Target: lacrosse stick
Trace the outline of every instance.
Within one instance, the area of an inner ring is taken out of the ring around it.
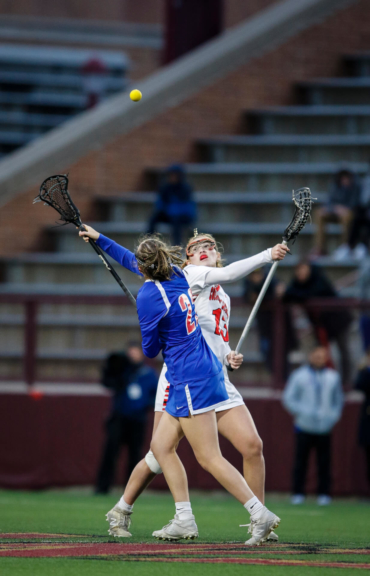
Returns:
[[[72,200],[68,191],[68,178],[64,175],[56,175],[48,178],[41,185],[39,195],[34,199],[34,203],[41,201],[55,209],[61,216],[61,220],[66,223],[72,223],[81,231],[86,230],[81,221],[80,213]],[[117,273],[106,258],[101,248],[89,237],[89,242],[108,270],[128,297],[132,304],[136,305],[136,300],[132,294],[122,281]]]
[[[284,232],[282,244],[286,245],[291,241],[294,243],[297,237],[306,224],[311,214],[312,204],[313,200],[312,198],[310,188],[303,187],[295,191],[293,189],[293,201],[295,205],[295,211],[292,220]],[[277,268],[279,261],[275,261],[266,279],[259,295],[255,303],[247,322],[239,341],[235,350],[238,354],[252,324]]]

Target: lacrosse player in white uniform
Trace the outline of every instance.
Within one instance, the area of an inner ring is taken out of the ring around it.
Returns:
[[[264,502],[265,467],[262,449],[262,443],[251,415],[238,391],[229,379],[228,372],[239,368],[243,361],[243,356],[232,351],[229,345],[230,298],[219,284],[238,281],[259,267],[277,260],[283,260],[289,249],[285,245],[279,244],[254,256],[223,267],[215,239],[210,234],[198,234],[196,230],[194,235],[186,245],[186,260],[183,269],[193,295],[195,308],[204,338],[224,367],[225,383],[230,402],[216,410],[218,431],[233,444],[243,457],[243,471],[245,479],[253,492],[260,502]],[[107,515],[110,526],[109,534],[119,537],[131,537],[129,530],[134,502],[155,477],[162,471],[152,452],[150,451],[136,467],[132,473],[122,497],[116,505]],[[160,539],[175,540],[194,536],[197,532],[190,503],[176,503],[176,518],[162,529],[154,532],[153,536]],[[165,377],[167,369],[164,364],[159,380],[155,404],[154,435],[166,406],[168,397],[169,385]],[[105,251],[114,258],[116,254],[114,242],[108,240],[90,227],[85,225],[86,231],[80,232],[80,236],[88,236],[98,242]],[[246,543],[252,545],[262,542],[258,536],[258,527],[251,512],[250,531],[253,535]],[[124,266],[136,273],[137,263],[133,261],[134,255],[128,251],[124,257],[117,260]],[[278,537],[273,531],[267,539],[277,541]]]

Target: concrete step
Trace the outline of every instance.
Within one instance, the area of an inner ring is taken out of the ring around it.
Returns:
[[[17,148],[26,144],[37,138],[41,134],[38,132],[33,132],[9,131],[0,129],[0,149],[1,153],[9,153]]]
[[[41,91],[22,94],[20,92],[0,92],[0,105],[4,111],[14,111],[18,112],[27,111],[39,112],[44,113],[49,111],[53,114],[68,114],[80,112],[86,108],[87,96],[82,94],[65,94],[55,91],[51,92]]]
[[[9,111],[5,112],[0,110],[0,129],[9,131],[12,130],[17,130],[21,127],[24,132],[30,131],[28,132],[36,131],[41,133],[48,129],[52,128],[67,120],[69,116],[65,114],[45,114],[31,113],[19,111]]]
[[[231,163],[244,162],[298,162],[302,163],[311,162],[366,162],[370,156],[370,135],[256,135],[254,136],[225,136],[198,141],[202,161],[207,162]]]
[[[293,206],[288,206],[286,212],[286,219],[282,222],[255,222],[222,222],[218,221],[198,222],[199,228],[215,236],[218,241],[222,243],[226,253],[230,255],[244,253],[248,255],[259,252],[269,246],[276,244],[281,238],[285,228],[289,224],[294,212]],[[115,223],[108,222],[97,223],[91,225],[101,233],[134,252],[138,238],[146,229],[146,222]],[[58,259],[64,255],[72,259],[68,262],[73,264],[73,259],[79,254],[89,256],[89,262],[94,263],[91,259],[92,248],[78,237],[72,227],[51,229],[56,239],[51,243],[57,251]],[[297,247],[297,252],[304,254],[312,248],[315,229],[314,225],[310,224],[302,230]],[[332,251],[337,247],[340,239],[341,227],[337,224],[329,224],[327,227],[329,247]],[[51,264],[55,263],[54,255],[49,254],[46,259]],[[168,231],[167,227],[158,229],[163,232]],[[169,240],[167,232],[163,235]],[[41,258],[34,263],[41,262]]]
[[[0,293],[10,293],[49,294],[123,295],[122,291],[104,266],[94,254],[89,255],[79,254],[71,256],[59,253],[57,258],[45,258],[44,254],[39,255],[35,254],[31,257],[26,256],[15,259],[1,259],[2,275],[3,281],[0,285]],[[318,264],[324,266],[327,274],[334,281],[357,269],[358,263],[352,259],[341,262],[335,262],[329,257],[319,259]],[[307,251],[302,250],[302,236],[292,248],[293,255],[286,258],[279,266],[278,277],[285,281],[289,281],[292,276],[293,269],[301,257],[307,256]],[[235,244],[248,246],[245,252],[228,256],[227,251],[224,258],[226,264],[247,257],[275,244],[280,239],[277,234],[268,243],[268,237],[264,237],[264,243],[260,242],[260,249],[253,251],[249,248],[252,242],[245,242],[245,238],[239,239],[235,234]],[[142,284],[141,278],[116,264],[115,268],[122,279],[135,295]],[[243,292],[243,282],[229,284],[227,291],[232,296],[240,296]],[[224,239],[220,233],[215,237],[220,240]],[[229,241],[226,235],[225,243]]]
[[[359,53],[351,54],[344,57],[348,72],[353,76],[362,77],[370,77],[370,52],[361,52]]]
[[[322,105],[301,106],[274,107],[258,110],[251,110],[246,112],[246,127],[248,132],[267,135],[280,134],[300,134],[304,135],[313,134],[370,134],[370,106]]]
[[[25,283],[43,285],[55,284],[69,286],[79,284],[90,285],[93,293],[96,288],[92,285],[99,286],[99,293],[103,293],[104,288],[113,290],[115,287],[115,293],[122,293],[120,288],[99,258],[90,248],[91,252],[86,254],[82,253],[73,254],[33,253],[7,260],[2,260],[4,282],[17,283]],[[129,288],[137,291],[141,284],[141,278],[116,264],[116,267],[124,282],[128,284]]]
[[[292,201],[291,194],[278,192],[225,192],[210,193],[206,192],[195,192],[195,198],[198,210],[198,221],[203,230],[207,222],[219,221],[224,222],[284,222],[291,217],[292,209]],[[157,196],[155,192],[138,192],[134,193],[125,193],[121,195],[97,198],[98,212],[102,221],[117,222],[135,222],[139,221],[148,222]],[[326,202],[327,194],[319,191],[317,204]]]
[[[84,92],[84,78],[80,71],[76,70],[74,74],[62,72],[57,73],[34,71],[0,70],[0,87],[2,91],[12,90],[23,92],[27,90],[31,91],[39,88],[52,89],[56,88],[62,92],[75,93],[79,93]],[[106,93],[114,93],[122,90],[127,86],[127,81],[122,77],[120,78],[108,77],[105,79]]]
[[[317,190],[328,190],[331,183],[340,166],[336,163],[264,163],[203,163],[186,165],[187,176],[194,189],[211,192],[226,190],[232,192],[239,191],[251,192],[255,191],[266,192],[273,190],[277,192],[285,192],[305,186],[310,187],[315,198]],[[151,188],[157,189],[163,171],[152,169],[147,171],[151,182]],[[364,175],[368,168],[368,163],[352,163],[347,165],[358,175]]]
[[[298,83],[298,88],[302,102],[306,104],[319,105],[370,105],[370,77],[362,78],[331,78],[317,79],[310,81]]]

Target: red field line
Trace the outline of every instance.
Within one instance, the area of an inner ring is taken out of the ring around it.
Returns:
[[[361,563],[337,562],[303,561],[296,559],[245,558],[249,555],[266,555],[270,554],[289,555],[297,555],[306,554],[311,549],[315,550],[315,557],[319,553],[366,555],[370,554],[370,549],[335,549],[314,547],[309,545],[305,546],[290,546],[290,550],[284,545],[274,545],[268,548],[248,549],[242,544],[136,544],[122,543],[56,542],[44,543],[40,541],[32,543],[22,542],[0,544],[0,557],[25,557],[29,558],[52,557],[104,557],[108,560],[110,556],[127,561],[135,561],[209,563],[256,564],[291,566],[352,567],[364,569],[370,569],[370,564]],[[208,554],[215,556],[206,558],[200,556]],[[195,555],[192,559],[189,555]],[[221,555],[226,553],[226,557]],[[240,557],[231,557],[236,555]]]
[[[297,566],[341,568],[350,568],[369,569],[370,565],[368,564],[342,562],[314,562],[294,560],[290,561],[284,560],[271,559],[227,558],[203,558],[199,559],[191,558],[178,558],[174,559],[168,558],[161,559],[157,558],[139,558],[139,557],[129,561],[165,562],[198,563],[225,563],[238,564],[261,565]]]

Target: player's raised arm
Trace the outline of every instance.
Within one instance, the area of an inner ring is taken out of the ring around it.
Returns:
[[[110,256],[120,264],[127,269],[138,275],[143,276],[139,270],[135,254],[105,236],[101,234],[90,226],[84,224],[86,230],[79,232],[79,234],[87,243],[91,239],[95,241],[100,247],[103,250]]]
[[[210,268],[210,269],[206,276],[206,284],[209,285],[238,281],[263,265],[277,261],[283,260],[288,252],[290,252],[289,248],[283,244],[277,244],[277,245],[249,258],[240,260],[222,268]]]

